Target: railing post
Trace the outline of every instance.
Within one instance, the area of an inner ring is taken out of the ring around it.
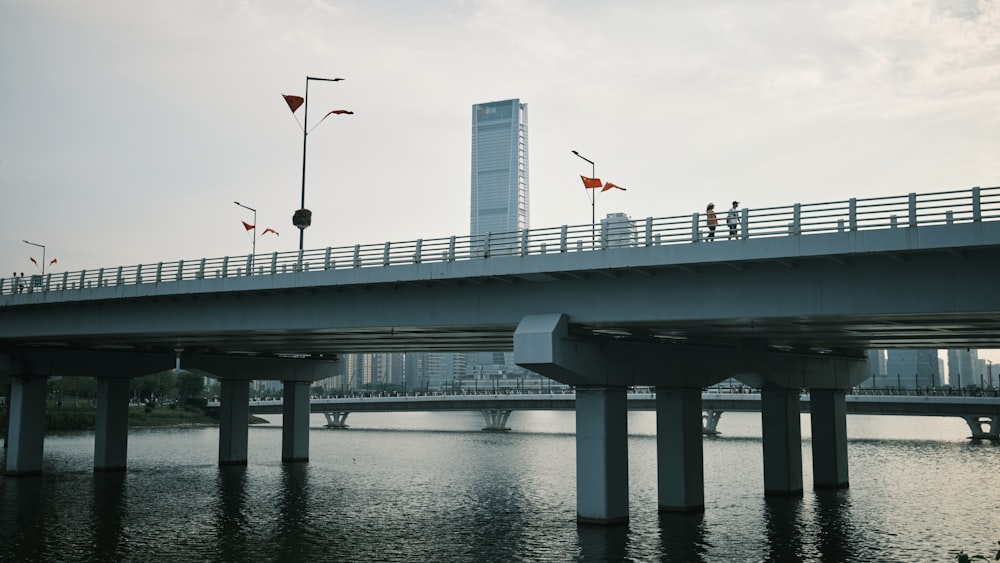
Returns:
[[[98,272],[97,287],[99,288],[103,286],[103,281],[104,267],[100,268]]]
[[[85,278],[86,274],[86,270],[82,270],[80,273],[79,280],[79,285],[80,289],[83,289],[84,287]]]
[[[653,246],[653,217],[647,217],[645,223],[645,246]]]
[[[64,291],[68,289],[68,272],[64,272],[63,276],[62,285],[62,290],[65,290]]]
[[[46,292],[48,292],[50,288],[51,273],[50,273],[45,276],[45,277],[43,281],[42,290]]]
[[[740,214],[741,230],[741,239],[748,239],[749,233],[748,216],[749,218],[749,209],[747,208],[742,209]]]
[[[247,257],[245,268],[248,276],[253,274],[253,261],[254,255],[250,253]]]
[[[700,231],[699,227],[700,223],[700,213],[696,212],[692,214],[691,231],[691,242],[699,242],[701,237],[700,236]]]
[[[202,258],[200,262],[198,271],[195,279],[203,280],[205,275],[206,258]]]
[[[179,281],[183,280],[183,276],[184,260],[179,260],[178,263],[175,280]]]
[[[384,243],[383,256],[383,266],[387,266],[390,265],[390,244],[392,244],[388,241]]]
[[[304,249],[300,249],[298,252],[295,268],[295,271],[299,272],[303,271]]]
[[[453,234],[449,240],[449,247],[447,261],[451,262],[455,260],[456,244],[456,238]]]
[[[951,225],[954,223],[954,219],[953,210],[948,210],[945,212],[946,218],[946,223],[947,225]]]
[[[521,234],[520,255],[524,256],[528,255],[528,229],[522,229]]]
[[[142,264],[138,264],[136,270],[135,279],[135,283],[137,284],[141,284],[142,282]]]
[[[909,193],[909,222],[908,227],[917,227],[917,193]]]
[[[162,271],[163,263],[159,262],[157,266],[155,278],[155,283],[160,283],[162,279]]]
[[[123,268],[124,267],[120,266],[117,269],[116,276],[115,285],[123,285],[124,282],[123,277]]]
[[[269,272],[273,275],[277,273],[277,258],[278,254],[276,251],[272,253],[271,262],[271,272]]]
[[[981,222],[982,218],[981,199],[981,187],[972,187],[972,206],[973,222]]]
[[[563,225],[561,229],[560,238],[560,252],[563,253],[567,252],[568,248],[568,225]]]
[[[324,269],[327,270],[331,269],[331,260],[332,248],[328,246],[325,251],[324,262]]]
[[[610,222],[606,221],[600,232],[600,248],[605,251],[608,247],[609,239],[609,235],[608,231],[610,228]]]
[[[227,256],[223,258],[221,277],[223,278],[227,278],[228,276],[228,265],[229,257]]]
[[[422,239],[417,239],[414,252],[413,263],[417,264],[421,263],[422,259]]]
[[[491,232],[486,233],[484,238],[483,247],[482,258],[488,258],[490,254],[491,238]]]
[[[802,231],[801,222],[801,203],[795,203],[793,207],[793,219],[791,233],[793,235],[801,235]]]
[[[857,198],[851,198],[849,202],[849,228],[852,232],[858,230],[857,203]]]
[[[357,268],[361,267],[360,244],[355,244],[354,248],[353,267]]]

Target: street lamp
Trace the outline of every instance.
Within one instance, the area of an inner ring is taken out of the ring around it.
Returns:
[[[250,230],[253,230],[252,247],[252,253],[250,259],[250,268],[252,273],[254,265],[255,252],[256,232],[257,220],[256,218],[257,210],[248,206],[244,205],[237,201],[234,201],[234,204],[253,212],[253,228]]]
[[[308,134],[311,130],[308,126],[308,95],[309,81],[314,80],[319,81],[336,82],[344,80],[343,78],[323,78],[306,76],[305,96],[303,97],[285,95],[284,97],[294,115],[294,113],[300,105],[304,105],[304,118],[301,126],[303,134],[302,178],[300,207],[293,215],[293,224],[300,229],[299,250],[303,250],[304,244],[304,229],[311,225],[311,211],[305,208],[305,190],[307,143]],[[313,128],[317,126],[330,115],[353,114],[350,110],[333,110],[326,114]]]
[[[42,262],[41,267],[41,273],[44,278],[45,272],[45,265],[46,267],[45,257],[46,247],[43,245],[35,243],[25,240],[23,240],[24,243],[41,248],[43,252]]]
[[[592,207],[592,239],[596,237],[595,233],[596,217],[595,211],[596,193],[589,189]],[[583,160],[591,164],[592,169],[591,178],[596,178],[595,163],[582,155],[575,150],[571,150],[572,153]]]

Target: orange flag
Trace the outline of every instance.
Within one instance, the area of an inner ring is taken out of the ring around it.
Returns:
[[[242,223],[247,231],[252,230],[255,228],[255,225],[253,225],[249,224],[244,221]]]
[[[29,257],[30,261],[36,265],[37,266],[38,266],[38,262],[32,257]]]
[[[262,236],[267,234],[269,233],[273,233],[277,236],[281,236],[278,232],[271,228],[267,228],[263,231]]]
[[[304,102],[304,98],[300,96],[292,95],[283,95],[284,98],[293,114]]]
[[[53,258],[49,263],[50,266],[57,263],[57,259],[55,258]]]
[[[606,182],[603,187],[602,192],[606,191],[610,189],[618,189],[624,191],[626,191],[626,189],[610,182]]]
[[[344,114],[348,114],[352,115],[355,113],[352,111],[340,109],[336,110],[333,110],[328,113],[327,116],[333,114],[338,114],[336,115]]]
[[[587,189],[598,188],[602,187],[602,181],[598,178],[591,178],[580,175],[586,190]]]

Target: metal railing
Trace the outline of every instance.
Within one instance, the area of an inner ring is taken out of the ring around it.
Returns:
[[[591,224],[543,228],[481,235],[428,239],[249,255],[122,266],[31,276],[26,279],[0,278],[0,295],[53,291],[70,291],[94,288],[187,280],[272,275],[312,271],[486,259],[491,257],[540,255],[557,253],[601,251],[612,248],[698,243],[706,240],[708,230],[702,213],[689,215],[635,220],[603,221],[599,227]],[[744,239],[911,227],[1000,220],[1000,187],[976,188],[970,189],[840,201],[740,210],[737,238]],[[729,236],[725,216],[721,214],[716,240],[724,240]]]

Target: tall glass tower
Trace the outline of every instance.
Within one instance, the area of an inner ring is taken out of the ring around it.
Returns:
[[[519,98],[472,105],[471,211],[470,234],[474,236],[492,233],[510,232],[529,228],[528,133],[528,121],[527,104],[520,103]]]

